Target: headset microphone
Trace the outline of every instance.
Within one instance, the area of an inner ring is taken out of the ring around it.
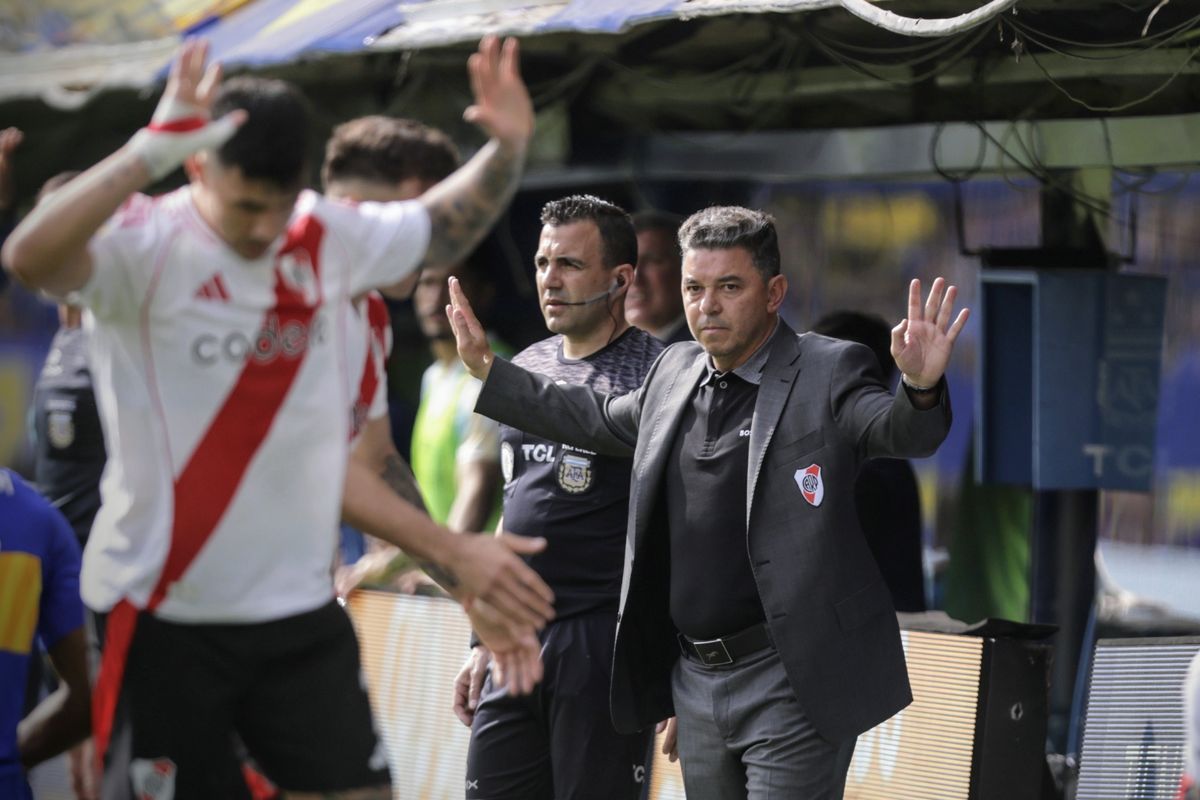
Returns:
[[[604,300],[611,296],[618,288],[624,285],[624,280],[618,276],[614,281],[613,285],[603,292],[597,294],[579,301],[568,302],[566,301],[560,301],[559,305],[576,306],[584,306],[593,304]]]

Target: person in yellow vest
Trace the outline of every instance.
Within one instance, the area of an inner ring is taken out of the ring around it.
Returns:
[[[474,258],[458,266],[434,266],[422,270],[413,298],[420,329],[429,340],[434,361],[423,374],[419,406],[413,431],[411,464],[430,516],[453,530],[494,530],[500,518],[500,445],[498,424],[472,411],[482,384],[469,374],[460,360],[445,309],[449,301],[447,282],[452,275],[471,287],[486,302],[492,289],[481,276]]]

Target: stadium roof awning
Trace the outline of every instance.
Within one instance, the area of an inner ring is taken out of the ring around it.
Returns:
[[[215,57],[230,67],[264,67],[348,53],[432,48],[471,41],[487,33],[528,36],[568,32],[614,34],[655,21],[711,17],[731,14],[796,13],[842,6],[861,16],[883,15],[865,0],[522,0],[153,0],[49,0],[0,25],[0,101],[37,98],[56,108],[74,108],[107,89],[150,87],[160,79],[179,39],[196,33],[211,39]],[[1013,5],[1015,0],[966,1],[960,4],[983,19]]]

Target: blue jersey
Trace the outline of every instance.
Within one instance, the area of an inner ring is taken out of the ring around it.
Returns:
[[[21,770],[17,753],[16,728],[22,716],[29,663],[36,654],[35,637],[48,649],[83,624],[83,608],[79,591],[80,549],[71,528],[59,512],[14,473],[0,467],[0,787],[14,785],[9,781],[20,780]]]

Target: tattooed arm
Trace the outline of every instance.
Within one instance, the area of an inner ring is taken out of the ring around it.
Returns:
[[[378,476],[358,460],[348,459],[341,514],[345,521],[364,532],[375,535],[403,549],[415,558],[436,564],[432,577],[446,582],[442,584],[454,598],[469,606],[478,598],[495,608],[513,630],[542,625],[553,616],[553,594],[541,578],[522,561],[520,556],[538,552],[545,547],[545,540],[510,535],[502,537],[456,535],[395,495]]]
[[[390,421],[386,415],[366,421],[351,456],[364,464],[383,479],[386,484],[399,496],[423,512],[427,512],[414,475],[409,465],[400,455],[396,449],[392,439]]]
[[[533,105],[519,72],[517,40],[509,39],[502,44],[495,36],[484,38],[468,63],[474,102],[464,113],[464,118],[480,127],[490,138],[487,144],[469,161],[453,174],[424,193],[420,199],[431,217],[431,235],[429,247],[421,266],[453,264],[460,262],[475,248],[500,216],[517,190],[534,124]]]
[[[392,439],[390,423],[386,415],[366,422],[350,457],[378,476],[398,496],[423,513],[428,513],[412,470],[396,450]],[[335,574],[335,587],[339,596],[345,596],[365,582],[387,582],[393,576],[412,567],[415,561],[396,546],[374,536],[367,536],[367,552],[352,564],[340,566]]]
[[[129,197],[183,162],[186,157],[200,149],[221,146],[247,117],[244,111],[235,111],[218,121],[209,121],[209,110],[222,76],[219,64],[207,65],[208,44],[202,39],[190,39],[182,45],[170,68],[170,74],[150,127],[139,132],[126,145],[46,197],[25,217],[3,244],[2,258],[4,265],[21,284],[61,296],[82,287],[91,280],[94,265],[88,242]],[[170,127],[186,115],[187,127],[175,130]]]

